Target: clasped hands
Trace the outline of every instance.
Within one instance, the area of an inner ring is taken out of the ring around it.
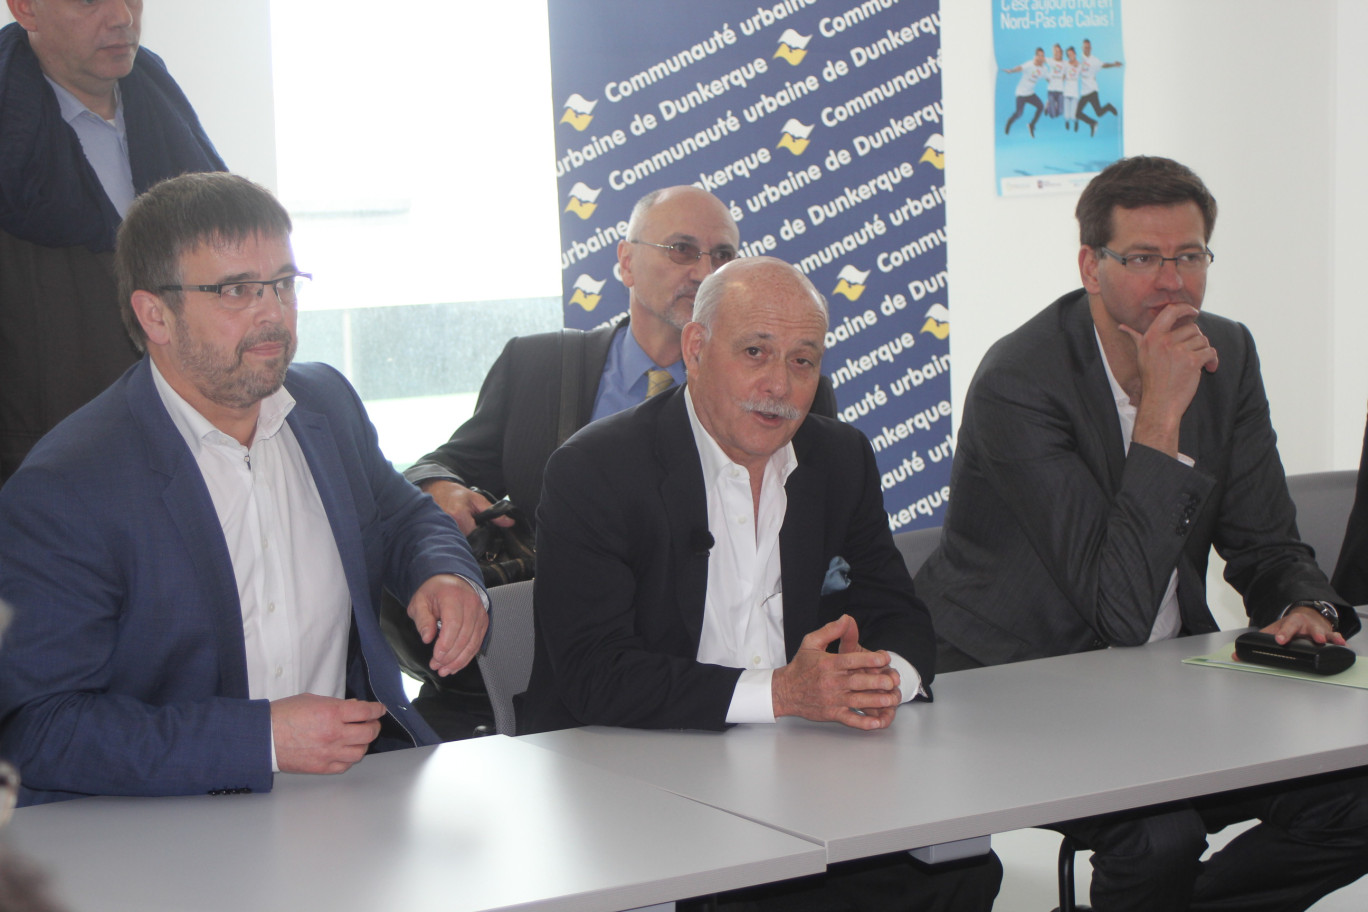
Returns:
[[[775,716],[797,716],[817,721],[836,721],[851,727],[866,730],[886,728],[891,724],[902,699],[899,674],[890,664],[888,652],[868,650],[860,646],[857,623],[848,614],[805,636],[792,661],[773,672],[771,689]],[[827,652],[828,646],[839,641],[838,653]]]

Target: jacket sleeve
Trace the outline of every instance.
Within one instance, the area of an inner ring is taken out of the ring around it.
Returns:
[[[137,513],[141,499],[123,490],[59,478],[40,469],[18,473],[0,493],[0,595],[15,607],[15,621],[6,636],[0,670],[0,750],[22,770],[25,803],[85,795],[179,795],[230,789],[268,790],[272,787],[270,710],[267,701],[219,695],[220,640],[208,612],[193,604],[202,590],[156,560],[129,562],[132,536],[112,519]]]
[[[548,465],[537,529],[538,571],[535,582],[536,634],[553,671],[555,694],[539,693],[538,699],[558,699],[578,723],[648,728],[722,729],[725,718],[740,670],[697,662],[695,641],[690,641],[675,606],[676,586],[684,584],[668,572],[672,544],[654,488],[615,477],[573,440],[555,452]]]
[[[1125,460],[1120,486],[1113,495],[1106,473],[1105,447],[1122,444],[1101,439],[1112,429],[1091,427],[1068,392],[1060,395],[1031,372],[1012,368],[982,371],[972,387],[965,421],[972,419],[974,469],[984,477],[993,499],[1007,508],[1009,517],[978,514],[974,492],[952,488],[952,512],[958,512],[972,530],[969,540],[993,542],[1011,534],[1017,539],[1017,561],[1038,563],[1065,603],[1058,608],[1077,616],[1107,645],[1138,645],[1147,641],[1170,577],[1186,545],[1189,529],[1181,518],[1196,511],[1215,485],[1213,477],[1143,445],[1133,444]],[[988,528],[1010,520],[1016,531]],[[1013,574],[1015,561],[1008,561],[997,572]]]

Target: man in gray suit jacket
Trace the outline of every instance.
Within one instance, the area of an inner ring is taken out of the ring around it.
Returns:
[[[940,546],[917,574],[916,587],[935,619],[942,671],[1150,641],[1218,629],[1204,598],[1207,556],[1213,544],[1227,562],[1226,579],[1243,594],[1251,621],[1285,640],[1295,635],[1337,644],[1360,627],[1356,614],[1335,594],[1298,536],[1252,339],[1243,325],[1201,312],[1217,205],[1196,174],[1169,159],[1137,157],[1116,162],[1095,178],[1079,199],[1081,290],[1065,295],[988,351],[969,389],[952,474],[952,496]],[[1095,910],[1216,908],[1301,909],[1368,870],[1368,801],[1360,776],[1301,783],[1174,807],[1060,825],[1095,850],[1092,901]],[[1265,821],[1202,865],[1205,833],[1252,816]]]

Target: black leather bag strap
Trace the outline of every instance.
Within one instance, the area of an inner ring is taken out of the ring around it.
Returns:
[[[584,346],[585,334],[580,330],[563,329],[561,333],[561,392],[556,447],[565,442],[579,427],[579,416],[585,357]]]

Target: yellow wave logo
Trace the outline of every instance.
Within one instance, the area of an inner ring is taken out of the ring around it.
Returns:
[[[606,285],[606,280],[596,280],[586,274],[580,274],[574,282],[570,303],[581,306],[587,313],[594,310],[600,301],[602,288]]]
[[[948,338],[950,331],[950,315],[948,309],[943,305],[938,303],[931,306],[925,313],[926,319],[920,332],[931,334],[942,341]]]
[[[924,151],[919,161],[928,162],[939,170],[944,170],[945,165],[944,138],[942,134],[937,133],[930,136],[925,143]]]
[[[784,60],[794,67],[800,64],[807,54],[806,48],[812,36],[802,36],[792,28],[788,28],[780,36],[778,40],[779,47],[773,56]]]
[[[783,126],[781,138],[776,148],[786,148],[795,156],[801,156],[810,143],[809,138],[816,124],[810,126],[804,125],[798,120],[790,118]]]
[[[854,302],[860,297],[865,289],[865,283],[871,271],[861,271],[851,265],[845,265],[838,274],[838,281],[832,294],[839,294]]]
[[[598,101],[590,102],[577,93],[568,97],[560,123],[568,123],[577,131],[584,131],[593,120],[592,113]]]
[[[581,182],[576,182],[569,191],[569,198],[564,211],[573,213],[583,220],[590,218],[596,209],[596,201],[602,189],[592,189]]]

